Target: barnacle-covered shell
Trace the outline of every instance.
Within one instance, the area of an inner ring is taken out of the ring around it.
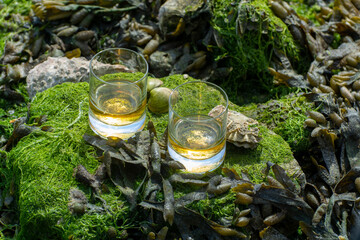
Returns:
[[[260,140],[259,133],[259,129],[256,127],[251,127],[259,122],[247,117],[239,112],[233,111],[229,111],[227,120],[228,124],[227,129],[227,141],[230,142],[239,147],[252,148],[256,148],[256,147]],[[225,106],[219,105],[214,108],[210,111],[209,116],[215,116],[224,110]]]
[[[158,87],[160,88],[156,88],[150,91],[150,96],[149,100],[148,105],[149,110],[154,113],[164,113],[168,112],[168,102],[170,95],[172,91],[171,89],[163,87]]]

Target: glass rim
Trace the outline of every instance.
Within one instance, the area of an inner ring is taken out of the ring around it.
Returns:
[[[146,70],[143,76],[139,80],[132,82],[128,83],[131,84],[135,84],[141,81],[148,76],[149,66],[144,56],[141,54],[130,49],[124,48],[108,48],[103,50],[102,50],[94,55],[91,59],[89,65],[89,69],[91,74],[98,80],[106,84],[115,85],[114,83],[108,82],[101,79],[94,73],[92,65],[93,60],[101,54],[108,51],[119,50],[125,50],[134,53],[139,56],[144,60],[146,66]]]
[[[197,80],[193,81],[191,81],[180,84],[180,85],[173,89],[170,95],[168,100],[169,102],[169,112],[170,114],[170,110],[178,117],[181,119],[185,120],[186,116],[182,116],[177,113],[173,108],[171,102],[172,97],[175,92],[176,92],[178,88],[182,87],[183,85],[197,83],[204,83],[212,86],[219,90],[225,97],[226,103],[225,109],[220,113],[214,117],[212,117],[213,119],[200,120],[204,122],[207,121],[212,121],[212,120],[220,117],[228,110],[229,102],[228,97],[225,91],[219,86],[213,83],[205,81]],[[198,120],[194,120],[186,119],[186,121],[196,121]]]

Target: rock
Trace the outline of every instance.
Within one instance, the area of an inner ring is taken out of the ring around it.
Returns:
[[[151,72],[157,77],[164,77],[169,75],[173,69],[174,66],[180,57],[181,56],[183,55],[183,51],[184,51],[182,47],[175,47],[177,48],[172,48],[168,50],[159,50],[150,55],[149,64]]]
[[[162,5],[159,10],[159,25],[161,32],[165,35],[169,35],[176,36],[182,33],[178,31],[180,30],[190,32],[198,26],[199,22],[195,21],[195,19],[202,15],[210,13],[208,5],[206,1],[198,0],[169,0]],[[201,20],[209,20],[205,17],[202,17]],[[182,23],[187,27],[180,27]]]
[[[46,61],[38,65],[31,70],[30,71],[26,79],[28,93],[30,98],[33,98],[37,92],[41,92],[49,88],[62,83],[67,82],[82,82],[88,80],[89,66],[89,61],[84,58],[77,58],[69,59],[65,57],[55,58],[50,56]]]

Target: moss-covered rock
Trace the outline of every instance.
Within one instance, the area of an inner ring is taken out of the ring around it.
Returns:
[[[33,100],[31,107],[31,116],[35,118],[46,113],[48,120],[45,124],[52,127],[52,131],[47,132],[37,131],[22,139],[18,144],[8,155],[7,161],[13,172],[13,176],[17,187],[17,196],[21,227],[18,239],[101,239],[109,227],[114,227],[119,231],[140,225],[136,219],[136,214],[130,213],[128,205],[124,200],[119,191],[109,184],[109,192],[102,195],[113,213],[96,214],[88,212],[81,216],[72,216],[68,208],[69,188],[79,187],[90,197],[90,190],[75,181],[72,176],[73,170],[78,164],[84,165],[90,172],[94,172],[99,163],[95,157],[95,149],[83,142],[82,135],[87,132],[91,133],[88,123],[88,83],[64,83],[38,94]],[[229,144],[225,161],[225,166],[241,170],[247,170],[256,182],[262,182],[260,169],[264,167],[267,161],[286,163],[293,160],[291,149],[287,143],[279,136],[264,127],[260,127],[262,138],[258,147],[254,150],[237,148]],[[222,217],[231,217],[234,208],[233,193],[226,195],[193,203],[190,207],[213,219],[218,219]],[[167,115],[156,115],[148,112],[147,117],[153,121],[158,132],[163,132],[167,123]],[[176,75],[161,79],[166,87],[172,88],[186,81],[193,80],[190,78],[185,80],[182,76]],[[175,186],[175,196],[181,196],[186,191],[183,186]],[[91,203],[102,205],[95,199],[89,199]],[[237,110],[237,106],[233,105],[233,109]]]
[[[57,86],[45,92],[38,94],[32,103],[30,115],[34,118],[46,113],[48,120],[46,124],[52,127],[52,131],[46,132],[40,131],[34,132],[27,137],[22,139],[16,147],[8,154],[8,163],[13,171],[13,177],[17,187],[19,213],[21,229],[18,236],[19,239],[68,239],[72,236],[76,239],[98,239],[106,230],[110,226],[115,225],[115,220],[127,218],[127,208],[121,200],[120,193],[113,189],[108,193],[104,194],[103,197],[114,211],[115,215],[109,214],[85,214],[79,217],[71,215],[67,205],[70,188],[80,186],[72,176],[73,169],[80,163],[92,172],[97,168],[99,162],[95,159],[94,149],[82,141],[82,135],[86,132],[90,132],[87,116],[88,108],[88,83],[82,83],[76,84],[66,83]],[[86,193],[90,193],[89,189],[83,188]]]
[[[295,69],[299,69],[299,65],[306,65],[311,61],[301,61],[307,56],[301,52],[301,49],[291,34],[285,23],[273,13],[267,0],[251,0],[247,1],[219,0],[211,1],[211,7],[213,15],[211,23],[217,34],[217,46],[206,46],[212,49],[215,59],[219,61],[219,64],[232,67],[232,70],[227,78],[215,79],[229,94],[232,101],[236,103],[262,102],[269,98],[274,87],[272,78],[267,70],[274,55],[274,49],[281,50],[291,61]]]
[[[290,146],[294,153],[300,153],[306,151],[310,144],[309,137],[310,139],[310,131],[304,127],[304,122],[307,118],[307,111],[314,109],[314,104],[306,100],[305,96],[293,94],[288,95],[276,100],[271,100],[262,104],[251,104],[238,108],[239,111],[248,116],[255,119],[264,124],[271,130],[280,135]]]

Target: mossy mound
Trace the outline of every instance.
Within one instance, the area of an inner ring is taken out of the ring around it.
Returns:
[[[67,207],[69,192],[69,188],[80,186],[72,176],[73,169],[80,163],[92,172],[96,169],[99,163],[94,157],[95,153],[92,147],[84,143],[81,136],[86,132],[90,132],[87,116],[88,108],[88,83],[75,84],[65,83],[37,95],[31,106],[31,116],[35,118],[46,113],[48,120],[46,124],[54,129],[49,132],[37,131],[22,139],[16,147],[8,155],[8,163],[13,171],[13,178],[17,186],[18,200],[18,208],[20,215],[20,221],[21,229],[18,236],[19,239],[69,239],[72,235],[73,239],[98,239],[106,234],[107,228],[115,225],[116,220],[127,218],[127,208],[123,203],[119,193],[113,189],[110,193],[104,194],[103,197],[114,211],[115,215],[105,214],[85,214],[79,217],[71,215]],[[90,196],[90,189],[82,188],[86,193]]]
[[[104,239],[108,228],[115,227],[119,233],[126,229],[139,227],[139,220],[137,214],[131,213],[126,202],[119,191],[109,184],[109,192],[102,195],[111,210],[112,214],[106,212],[99,214],[88,212],[80,216],[73,216],[68,209],[69,188],[79,187],[90,197],[91,190],[76,182],[72,175],[75,167],[79,164],[84,165],[92,174],[100,163],[95,157],[95,149],[82,140],[83,133],[91,133],[88,123],[88,83],[64,83],[36,95],[31,105],[31,114],[32,118],[45,114],[49,120],[44,124],[53,127],[52,131],[47,132],[39,131],[34,132],[22,139],[14,149],[8,154],[7,163],[13,175],[16,185],[17,200],[21,227],[17,239]],[[240,149],[229,145],[225,162],[225,167],[233,167],[237,170],[247,170],[257,183],[262,181],[261,174],[258,170],[264,167],[266,161],[279,162],[288,162],[293,160],[292,153],[287,143],[279,136],[273,133],[264,127],[260,127],[263,139],[255,150]],[[234,194],[230,193],[226,195],[193,203],[190,207],[214,220],[224,217],[231,217],[234,207]],[[159,133],[164,131],[167,121],[167,115],[156,115],[148,112],[148,119],[153,120]],[[182,76],[176,75],[161,79],[166,87],[173,88],[183,82],[191,80],[191,78],[185,80]],[[180,186],[175,186],[175,196],[181,196],[186,190]],[[96,199],[89,199],[90,203],[101,206],[100,202]]]
[[[306,100],[306,98],[302,95],[290,94],[276,100],[271,100],[262,104],[251,104],[238,108],[239,111],[248,116],[255,119],[264,124],[271,130],[280,135],[290,146],[294,153],[300,153],[308,150],[310,143],[309,139],[310,135],[310,131],[304,127],[304,122],[307,118],[307,111],[314,110],[314,104]]]
[[[230,98],[234,103],[241,104],[253,102],[263,102],[269,99],[269,97],[274,92],[273,79],[267,69],[274,54],[274,49],[280,50],[289,58],[295,69],[300,70],[309,68],[300,66],[309,64],[309,61],[303,61],[307,56],[296,41],[292,36],[285,23],[279,18],[275,16],[271,9],[267,0],[251,0],[247,1],[219,0],[211,1],[211,7],[213,15],[211,23],[218,36],[217,46],[207,46],[213,53],[215,58],[221,66],[228,66],[233,68],[228,78],[215,80],[220,85],[229,93]]]

